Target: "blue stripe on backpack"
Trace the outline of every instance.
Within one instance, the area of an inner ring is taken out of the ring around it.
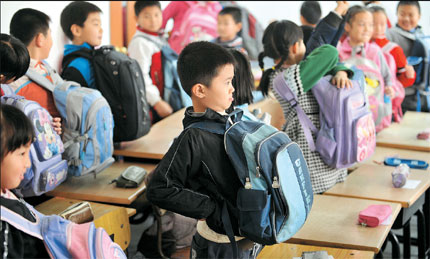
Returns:
[[[243,111],[237,109],[228,116],[233,119],[233,125],[230,121],[225,125],[212,122],[199,122],[191,124],[188,128],[193,127],[217,134],[224,135],[224,144],[227,153],[243,186],[238,192],[237,197],[239,228],[241,235],[257,243],[268,245],[284,242],[293,236],[303,225],[311,209],[313,201],[313,193],[307,164],[297,143],[291,141],[285,133],[265,123],[253,121],[241,121]],[[235,244],[233,236],[228,234],[231,242]],[[231,225],[223,219],[224,227]],[[226,233],[233,233],[226,228]],[[223,209],[224,214],[229,212]]]

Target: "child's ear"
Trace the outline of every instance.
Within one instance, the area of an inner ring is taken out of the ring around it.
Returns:
[[[35,40],[35,45],[39,48],[43,46],[44,42],[44,38],[45,38],[43,34],[44,33],[38,33],[35,37],[34,42]]]
[[[70,28],[71,31],[73,36],[75,37],[73,38],[77,37],[80,37],[82,29],[79,25],[75,24],[73,24]]]
[[[203,85],[198,83],[198,84],[193,85],[191,89],[192,95],[196,96],[198,98],[204,98],[206,96],[205,89],[206,91],[206,87]]]
[[[240,22],[241,23],[237,23],[236,26],[237,32],[239,32],[242,28],[242,23]]]
[[[344,26],[345,32],[349,33],[351,29],[351,25],[349,23],[345,23],[345,28]]]
[[[298,40],[297,42],[290,46],[290,50],[289,51],[290,53],[295,55],[298,51],[299,49],[300,42]]]

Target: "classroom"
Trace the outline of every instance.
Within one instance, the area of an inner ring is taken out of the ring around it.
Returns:
[[[1,8],[1,110],[1,210],[0,251],[3,258],[304,258],[430,258],[430,1],[148,1],[1,1]]]

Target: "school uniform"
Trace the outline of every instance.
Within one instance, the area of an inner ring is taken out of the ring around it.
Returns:
[[[312,186],[314,193],[323,193],[337,183],[344,181],[347,175],[347,170],[333,168],[324,163],[320,155],[317,151],[311,151],[303,129],[299,121],[295,108],[275,91],[273,89],[273,80],[279,73],[283,74],[287,84],[296,95],[299,103],[301,107],[315,126],[316,128],[320,128],[319,109],[318,103],[310,90],[322,77],[328,74],[334,75],[339,71],[347,71],[351,78],[353,72],[344,66],[339,64],[338,54],[337,49],[330,45],[323,45],[312,52],[303,60],[296,64],[292,65],[287,68],[281,68],[272,73],[270,79],[270,90],[274,95],[281,105],[286,122],[282,127],[292,141],[297,142],[303,153],[309,169]],[[317,136],[312,134],[314,141]]]
[[[386,33],[386,35],[387,39],[398,44],[403,50],[406,57],[411,56],[412,49],[417,36],[423,36],[424,34],[421,28],[421,26],[418,26],[414,29],[410,31],[403,30],[397,23],[396,26],[392,28],[389,29]]]
[[[150,202],[162,208],[190,217],[198,219],[206,219],[198,222],[197,233],[193,240],[192,251],[198,259],[208,255],[207,243],[211,242],[218,244],[216,250],[222,248],[222,254],[231,252],[231,246],[225,233],[221,217],[221,212],[224,199],[227,203],[227,207],[235,236],[237,241],[243,240],[238,231],[237,207],[236,200],[238,190],[242,186],[236,174],[224,147],[224,141],[223,136],[194,128],[185,129],[194,122],[214,122],[226,124],[227,116],[218,113],[210,109],[203,113],[193,113],[193,107],[187,107],[183,121],[184,130],[176,139],[155,170],[147,188],[147,197]],[[252,250],[242,252],[249,255]]]
[[[26,74],[8,85],[14,90],[16,94],[24,97],[28,100],[34,101],[40,104],[43,108],[47,109],[51,116],[56,117],[61,117],[55,105],[55,104],[52,92],[46,89],[30,79]],[[53,79],[42,62],[31,58],[29,67],[34,71],[42,75],[55,84],[53,81]]]
[[[211,41],[212,42],[222,46],[226,48],[233,48],[241,52],[246,55],[249,55],[243,46],[243,41],[242,37],[238,36],[235,37],[235,38],[229,41],[221,41],[220,37],[218,37]]]
[[[61,75],[64,80],[69,81],[73,81],[78,83],[82,86],[91,88],[96,89],[96,84],[94,74],[94,70],[90,60],[86,58],[82,57],[77,57],[72,60],[63,70]],[[67,56],[71,54],[76,51],[80,50],[84,48],[89,49],[94,49],[94,47],[85,42],[81,45],[69,44],[65,45],[63,63]]]

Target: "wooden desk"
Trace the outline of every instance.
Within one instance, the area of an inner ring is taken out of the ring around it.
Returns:
[[[407,111],[404,115],[402,122],[401,120],[401,125],[406,126],[418,127],[421,128],[425,127],[430,128],[430,113],[426,112],[421,112]]]
[[[123,170],[132,165],[143,167],[149,172],[153,170],[156,166],[155,164],[131,163],[127,163],[115,162],[113,165],[98,174],[96,178],[92,175],[80,177],[70,177],[54,190],[47,193],[46,194],[50,196],[56,196],[73,199],[93,201],[129,205],[146,189],[144,182],[137,188],[117,188],[115,183],[109,184],[111,181],[119,176]]]
[[[357,165],[355,168],[357,168],[364,164],[368,164],[377,165],[374,161],[383,163],[384,159],[387,157],[391,157],[398,156],[399,158],[410,159],[416,159],[425,161],[429,163],[430,163],[430,153],[421,151],[417,151],[402,149],[383,147],[377,146],[373,155],[368,159]],[[430,167],[428,167],[427,170],[430,170]]]
[[[400,203],[393,203],[376,201],[361,199],[357,199],[324,195],[315,195],[313,204],[310,215],[301,230],[292,237],[286,243],[300,244],[318,246],[370,251],[378,253],[384,242],[393,223],[401,208]],[[359,212],[372,204],[388,204],[393,208],[392,221],[390,225],[382,225],[374,228],[366,227],[357,224]]]
[[[374,253],[370,251],[363,251],[346,249],[325,247],[293,244],[282,243],[270,246],[265,246],[258,256],[257,258],[260,259],[286,258],[301,257],[303,252],[312,251],[326,251],[330,257],[330,255],[337,259],[351,259],[356,258],[365,259],[363,258],[374,259]]]
[[[101,227],[105,229],[109,236],[113,236],[113,241],[120,245],[124,251],[130,243],[131,233],[129,221],[128,217],[133,215],[137,212],[133,209],[116,206],[91,202],[90,203],[94,216],[94,221],[95,227]],[[64,198],[56,197],[36,206],[37,210],[47,215],[58,214],[70,206],[81,201],[81,200],[66,199]]]
[[[161,160],[170,147],[175,137],[176,137],[183,131],[182,121],[184,116],[185,108],[184,108],[156,123],[152,126],[148,134],[136,140],[122,143],[121,149],[115,149],[113,154],[122,156],[152,159],[157,159]]]
[[[430,152],[430,141],[426,140],[420,140],[416,138],[417,134],[427,129],[430,129],[430,113],[421,112],[417,112],[407,111],[404,116],[402,122],[398,123],[393,123],[387,128],[383,130],[377,134],[376,142],[377,146],[380,146],[413,150]]]
[[[279,102],[275,99],[270,98],[272,97],[268,97],[263,100],[257,103],[252,103],[254,104],[249,105],[249,110],[251,111],[255,109],[256,108],[261,108],[262,112],[267,112],[272,116],[271,121],[271,125],[280,130],[285,122],[285,120],[283,112]]]
[[[421,180],[420,184],[414,189],[394,188],[392,185],[392,178],[391,173],[394,169],[394,167],[375,165],[370,165],[366,164],[361,166],[350,174],[343,183],[338,183],[323,194],[328,195],[333,195],[337,196],[357,198],[375,200],[400,203],[403,208],[408,208],[419,198],[423,195],[430,185],[430,179],[429,172],[427,171],[415,169],[411,169],[411,173],[408,178],[410,180]]]

